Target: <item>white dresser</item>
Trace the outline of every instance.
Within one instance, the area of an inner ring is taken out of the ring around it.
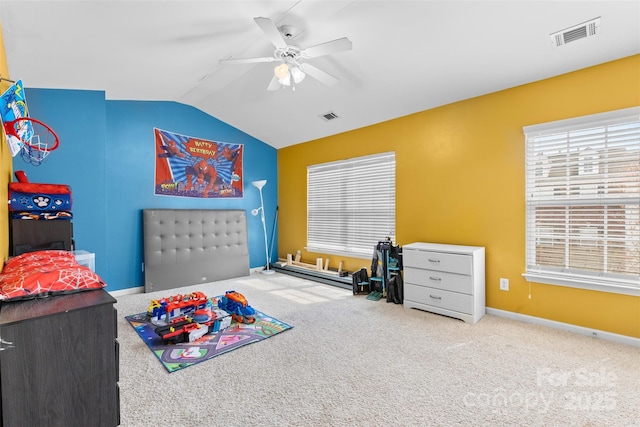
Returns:
[[[420,309],[460,319],[473,324],[477,322],[485,313],[485,251],[484,247],[438,244],[418,242],[402,246],[402,251],[404,274],[404,307]]]

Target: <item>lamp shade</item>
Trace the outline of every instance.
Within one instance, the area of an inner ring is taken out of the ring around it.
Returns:
[[[266,185],[267,181],[268,180],[256,180],[258,181],[253,181],[252,184],[254,186],[260,190],[261,189]]]
[[[294,81],[297,85],[299,83],[305,78],[306,74],[297,67],[293,67],[290,71]]]
[[[289,76],[289,68],[287,64],[286,63],[282,63],[274,68],[274,72],[275,76],[279,79],[284,79],[284,78]]]
[[[286,86],[290,86],[291,84],[291,75],[289,72],[285,77],[278,79],[278,82],[282,85]]]

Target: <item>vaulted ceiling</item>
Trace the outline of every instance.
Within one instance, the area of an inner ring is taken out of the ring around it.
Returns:
[[[261,0],[257,1],[150,1],[146,0],[112,1],[75,0],[67,1],[0,0],[0,17],[10,77],[23,80],[25,87],[103,90],[109,100],[169,100],[191,105],[277,148],[289,146],[542,79],[640,53],[640,1],[628,1],[366,1]],[[346,36],[352,43],[353,49],[304,60],[340,80],[330,87],[309,76],[294,87],[267,91],[278,61],[222,65],[219,60],[274,56],[274,45],[253,18],[268,17],[278,27],[285,25],[292,34],[287,43],[302,49]],[[576,39],[555,47],[551,34],[571,29],[599,17],[596,35]],[[322,116],[333,112],[338,118],[328,121]]]

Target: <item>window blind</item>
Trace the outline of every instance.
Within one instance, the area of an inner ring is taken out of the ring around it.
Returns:
[[[395,239],[395,153],[391,152],[341,161],[309,166],[307,170],[307,249],[314,252],[333,253],[370,258],[377,242],[388,237]]]
[[[640,107],[523,128],[526,138],[526,251],[527,273],[577,283],[592,283],[602,287],[610,286],[640,288]]]

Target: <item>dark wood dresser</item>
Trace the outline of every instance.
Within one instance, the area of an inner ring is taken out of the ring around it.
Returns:
[[[117,301],[104,290],[95,290],[71,294],[17,302],[0,303],[0,426],[6,427],[23,426],[35,427],[42,426],[115,426],[120,424],[118,383],[119,365],[117,334],[117,314],[113,303]]]

